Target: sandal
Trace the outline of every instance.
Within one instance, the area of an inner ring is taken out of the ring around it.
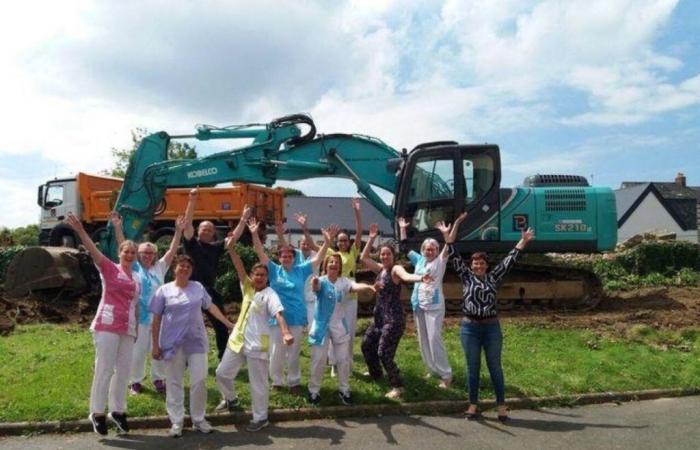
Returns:
[[[498,413],[497,417],[500,422],[505,423],[508,419],[508,410],[506,406],[503,406],[498,408]]]
[[[481,415],[480,411],[476,408],[475,407],[474,411],[470,411],[469,409],[465,412],[467,420],[474,420],[478,419]]]

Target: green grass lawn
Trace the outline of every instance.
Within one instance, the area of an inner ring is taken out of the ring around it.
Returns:
[[[508,397],[522,396],[566,395],[579,393],[660,388],[700,388],[700,331],[696,329],[661,334],[650,328],[638,329],[625,339],[602,338],[592,332],[583,330],[555,330],[505,323],[503,363]],[[12,335],[0,338],[0,422],[78,419],[87,417],[94,351],[89,331],[75,326],[33,325],[19,327]],[[455,378],[452,389],[446,390],[438,389],[436,379],[427,380],[414,335],[407,335],[401,341],[397,358],[405,383],[404,401],[466,399],[465,384],[465,365],[457,328],[451,327],[445,330],[445,339]],[[390,403],[383,395],[389,388],[387,381],[376,383],[360,375],[366,370],[357,338],[351,384],[356,404]],[[155,394],[149,380],[145,394],[128,398],[130,416],[165,415],[164,398]],[[272,392],[270,408],[306,407],[305,398],[294,397],[285,392]],[[336,380],[326,376],[321,393],[323,406],[339,404],[336,392]],[[209,361],[209,411],[213,410],[220,397],[213,381],[217,361],[212,351]],[[236,382],[243,405],[248,409],[250,401],[247,385],[247,371],[243,369]],[[482,364],[482,398],[493,398],[486,365]],[[308,345],[304,345],[302,356],[303,384],[307,381],[309,358]]]

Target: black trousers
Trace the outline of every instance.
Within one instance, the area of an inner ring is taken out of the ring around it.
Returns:
[[[207,311],[206,313],[214,329],[219,360],[222,359],[226,348],[229,336],[229,332],[226,326],[213,316]],[[215,304],[225,315],[223,297],[212,287],[204,287],[212,299],[212,303]]]

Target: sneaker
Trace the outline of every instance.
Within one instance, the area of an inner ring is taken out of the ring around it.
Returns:
[[[297,385],[293,386],[289,386],[289,393],[292,395],[298,396],[302,394],[302,388],[300,385]]]
[[[125,434],[129,432],[129,428],[127,420],[127,417],[125,413],[111,412],[106,415],[115,426],[116,426],[118,434]]]
[[[213,430],[213,428],[209,422],[205,420],[204,420],[197,422],[193,422],[192,428],[195,430],[205,434],[211,433]]]
[[[321,398],[319,394],[309,392],[307,399],[309,403],[313,406],[317,406],[320,404]]]
[[[161,394],[165,394],[166,392],[166,385],[164,381],[159,379],[154,381],[154,387],[157,393]]]
[[[345,405],[349,406],[353,405],[353,402],[352,397],[350,392],[345,393],[341,392],[338,393],[342,403]]]
[[[397,399],[401,397],[403,391],[402,388],[392,388],[385,396],[386,398],[391,399]]]
[[[220,412],[228,411],[233,412],[239,409],[240,403],[239,398],[235,397],[234,399],[230,400],[222,399],[220,403],[216,406],[215,411]]]
[[[246,431],[252,432],[256,432],[268,426],[270,422],[266,419],[262,419],[264,420],[255,421],[251,421],[247,427],[246,426]]]
[[[175,423],[177,424],[172,424],[172,425],[169,431],[169,436],[174,438],[178,438],[182,436],[183,431],[183,427],[182,424],[179,424]]]
[[[439,388],[444,389],[448,389],[451,385],[451,378],[443,378],[438,385]]]
[[[106,417],[103,415],[98,416],[93,413],[89,414],[89,419],[93,427],[94,432],[104,436],[108,434],[108,430],[106,422]]]
[[[141,394],[143,389],[141,383],[137,382],[133,383],[132,383],[130,387],[130,395],[136,395]]]

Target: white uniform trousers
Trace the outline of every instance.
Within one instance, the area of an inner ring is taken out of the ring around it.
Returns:
[[[311,364],[310,377],[308,387],[310,393],[318,394],[320,389],[327,356],[329,348],[332,348],[337,356],[336,362],[338,385],[339,391],[345,394],[350,394],[349,378],[350,372],[350,364],[347,355],[347,350],[350,340],[340,343],[333,343],[331,338],[327,334],[322,345],[311,345]]]
[[[310,332],[311,324],[313,323],[315,307],[315,300],[313,301],[305,301],[305,303],[307,314],[307,334],[309,330]]]
[[[442,379],[452,379],[452,372],[442,338],[442,331],[445,313],[444,305],[441,309],[424,310],[420,307],[415,310],[414,316],[421,355],[425,364],[433,375],[437,375]]]
[[[354,360],[353,358],[354,346],[354,339],[357,327],[358,301],[357,299],[351,299],[347,298],[343,303],[344,311],[344,317],[346,321],[349,333],[351,337],[347,350],[347,359],[350,366],[351,371]],[[337,361],[334,353],[335,351],[333,346],[329,346],[328,353],[328,363],[332,365],[337,365]]]
[[[269,371],[273,386],[296,386],[300,385],[301,381],[300,354],[303,330],[304,326],[290,326],[288,327],[294,338],[294,343],[289,346],[284,344],[281,331],[279,326],[272,326],[270,329],[270,356]],[[284,370],[285,364],[287,367],[287,383],[285,383]]]
[[[138,332],[136,341],[134,345],[131,363],[131,371],[129,379],[129,384],[137,383],[141,383],[145,377],[145,363],[147,359],[151,359],[151,368],[150,373],[152,381],[165,379],[165,365],[163,360],[156,360],[151,358],[152,341],[151,330],[151,324],[138,324]]]
[[[104,331],[96,331],[92,333],[95,349],[95,365],[90,397],[90,413],[105,414],[105,407],[109,406],[109,412],[127,412],[126,395],[132,352],[135,337]]]
[[[189,368],[190,386],[190,417],[193,422],[199,422],[205,419],[207,396],[206,380],[208,368],[207,353],[200,353],[186,354],[180,346],[171,359],[165,362],[166,370],[166,409],[172,424],[183,424],[184,418],[184,379],[185,369]]]
[[[233,351],[227,347],[221,361],[216,370],[216,383],[223,397],[227,400],[232,400],[237,397],[234,381],[244,362],[247,364],[252,407],[253,420],[258,421],[267,420],[268,416],[269,394],[269,362],[267,358],[259,358],[246,355],[243,351],[239,353]]]

